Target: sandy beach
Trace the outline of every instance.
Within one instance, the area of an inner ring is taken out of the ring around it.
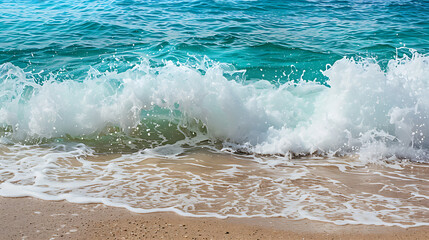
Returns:
[[[0,207],[2,215],[1,221],[0,239],[426,239],[429,233],[429,227],[402,228],[398,227],[383,227],[367,225],[348,225],[342,226],[314,221],[289,221],[283,218],[251,218],[247,219],[233,218],[224,219],[183,217],[173,213],[161,213],[139,214],[120,208],[108,207],[101,204],[76,204],[63,201],[47,201],[31,198],[2,198],[0,200]]]

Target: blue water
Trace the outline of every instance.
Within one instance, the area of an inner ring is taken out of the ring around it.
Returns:
[[[43,77],[50,73],[57,73],[74,79],[84,77],[91,66],[105,70],[108,62],[114,64],[117,60],[133,63],[144,57],[154,61],[169,60],[184,62],[192,56],[200,58],[206,56],[212,60],[232,64],[238,69],[246,69],[247,79],[262,78],[277,82],[280,77],[282,82],[289,81],[275,73],[296,69],[297,73],[292,78],[299,77],[304,69],[306,79],[323,78],[319,70],[324,70],[326,64],[331,64],[345,56],[371,56],[384,63],[396,55],[396,48],[405,46],[426,54],[429,48],[429,2],[423,1],[232,1],[19,1],[2,1],[0,13],[0,63],[8,62],[32,72],[44,71]],[[123,70],[128,67],[124,64],[119,68]]]
[[[421,126],[429,123],[426,114],[428,107],[423,93],[427,88],[428,59],[425,54],[429,52],[429,1],[252,1],[226,0],[217,1],[0,1],[0,8],[0,101],[2,136],[9,142],[39,143],[45,141],[72,141],[105,138],[109,146],[118,139],[127,148],[139,149],[191,138],[202,133],[203,138],[236,149],[246,148],[250,152],[273,153],[304,153],[341,151],[352,152],[373,141],[402,147],[426,152],[428,145],[426,138],[429,129]],[[308,129],[328,129],[332,125],[339,127],[307,141],[311,137]],[[338,100],[346,105],[326,107]],[[407,111],[413,107],[422,109],[413,113]],[[370,135],[369,140],[361,140],[365,134]],[[343,93],[357,93],[342,98]],[[416,84],[404,84],[409,80]],[[114,137],[108,137],[113,131]]]

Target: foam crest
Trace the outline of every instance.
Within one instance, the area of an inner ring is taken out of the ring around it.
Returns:
[[[429,57],[415,52],[409,57],[392,59],[384,71],[373,59],[357,60],[346,58],[337,61],[322,73],[328,78],[328,86],[309,81],[301,81],[297,84],[287,83],[277,87],[268,81],[246,81],[241,77],[242,73],[224,64],[204,62],[198,66],[174,63],[168,60],[158,67],[145,61],[124,72],[102,72],[92,69],[84,81],[57,81],[53,78],[37,85],[30,74],[11,64],[1,64],[1,82],[3,94],[0,105],[0,121],[4,126],[4,136],[15,142],[25,139],[48,139],[69,136],[81,138],[93,138],[110,126],[127,135],[140,128],[147,128],[148,133],[137,137],[141,139],[152,139],[149,124],[174,126],[167,130],[161,126],[156,133],[161,145],[169,139],[173,142],[197,136],[222,142],[224,147],[253,153],[302,155],[315,154],[348,154],[361,153],[362,159],[410,158],[416,160],[427,158],[429,128],[428,124],[429,98],[425,93],[429,87]],[[182,136],[172,140],[174,134]],[[184,129],[194,134],[184,133]]]
[[[366,59],[360,61],[344,58],[338,61],[331,67],[322,73],[329,78],[328,83],[331,87],[325,89],[315,98],[313,112],[307,121],[303,120],[294,128],[288,127],[286,124],[279,129],[271,128],[267,140],[256,146],[256,151],[266,153],[288,152],[301,153],[323,152],[340,153],[358,152],[366,154],[368,160],[384,158],[396,156],[417,159],[422,159],[427,157],[428,142],[426,137],[429,133],[427,113],[429,107],[427,97],[422,94],[423,89],[428,89],[429,60],[427,56],[420,55],[415,53],[412,58],[395,59],[390,61],[386,71],[382,70],[376,62]]]

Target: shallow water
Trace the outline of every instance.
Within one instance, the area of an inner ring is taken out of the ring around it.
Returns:
[[[0,1],[0,196],[33,196],[46,199],[65,199],[76,202],[101,202],[139,212],[158,211],[174,211],[184,215],[225,217],[280,216],[292,219],[314,219],[342,224],[353,223],[405,226],[427,225],[428,213],[429,105],[429,4],[425,1],[245,1],[237,0],[215,1],[110,1]]]
[[[427,225],[429,218],[429,166],[425,164],[403,163],[394,162],[381,165],[368,164],[355,158],[330,158],[310,157],[293,160],[277,157],[240,156],[235,154],[214,152],[210,149],[202,148],[181,152],[174,147],[149,150],[137,153],[120,155],[93,155],[91,150],[78,146],[72,151],[55,150],[47,148],[15,146],[2,149],[1,155],[0,180],[1,184],[0,195],[5,196],[31,196],[49,200],[65,200],[82,203],[94,202],[126,208],[135,212],[173,211],[185,216],[240,217],[284,217],[288,219],[310,219],[341,224],[367,224],[408,227]]]

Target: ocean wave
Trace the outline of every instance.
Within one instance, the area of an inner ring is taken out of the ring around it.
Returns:
[[[0,64],[0,122],[3,126],[1,132],[4,142],[36,142],[42,139],[91,139],[95,144],[102,136],[111,135],[110,145],[119,139],[132,145],[136,142],[151,142],[152,145],[134,145],[138,147],[150,147],[192,138],[197,135],[206,140],[221,142],[224,148],[258,154],[304,155],[315,154],[358,154],[369,161],[392,158],[427,159],[429,147],[429,122],[428,118],[429,97],[426,93],[429,88],[429,57],[413,51],[412,55],[390,60],[385,70],[373,59],[366,58],[358,60],[344,57],[322,71],[328,80],[326,85],[312,81],[298,80],[280,85],[264,80],[246,81],[243,72],[234,69],[231,65],[204,61],[198,64],[183,64],[166,61],[158,67],[145,60],[125,72],[112,71],[100,72],[92,68],[83,81],[67,80],[57,81],[53,75],[42,83],[36,83],[33,75],[10,63]]]

